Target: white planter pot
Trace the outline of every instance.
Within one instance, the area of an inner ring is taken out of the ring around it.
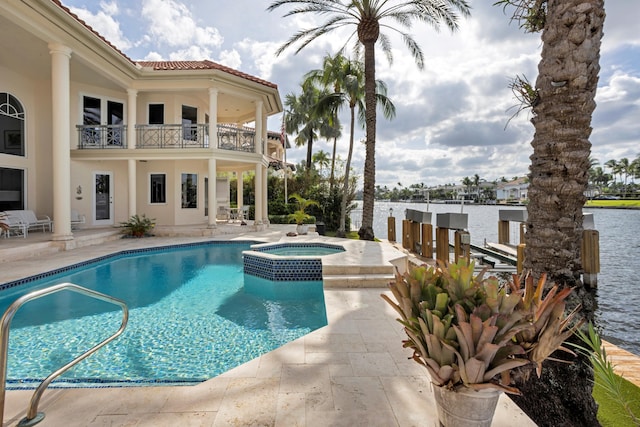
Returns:
[[[434,392],[440,425],[446,427],[490,427],[501,391],[494,389],[486,389],[477,391],[469,388],[464,387],[457,391],[454,391],[441,387],[434,386]]]
[[[306,235],[308,232],[308,224],[299,224],[298,226],[297,224],[296,230],[297,234],[302,235]]]

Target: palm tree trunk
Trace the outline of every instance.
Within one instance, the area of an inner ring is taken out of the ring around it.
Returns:
[[[557,283],[562,287],[576,287],[568,304],[568,309],[581,305],[581,314],[588,320],[593,321],[596,306],[595,295],[580,282],[583,209],[588,181],[591,123],[599,70],[599,53],[605,14],[603,0],[549,0],[545,27],[542,35],[543,47],[536,87],[539,92],[539,101],[534,107],[535,134],[532,143],[534,152],[531,156],[528,215],[525,258],[525,268],[530,269],[536,278],[546,271],[550,278],[547,284]],[[539,426],[571,426],[599,425],[596,417],[597,407],[591,395],[593,374],[590,364],[583,356],[568,364],[561,364],[553,361],[545,362],[541,379],[533,377],[518,386],[524,395],[511,397]]]
[[[310,172],[310,171],[312,164],[312,157],[313,137],[313,133],[310,134],[307,146],[307,157],[306,161],[307,171],[307,176]]]
[[[376,99],[375,92],[376,88],[375,79],[375,40],[373,41],[364,41],[365,94],[365,105],[366,141],[365,145],[366,151],[364,170],[363,204],[362,223],[361,227],[358,233],[361,240],[374,240],[373,221],[373,217],[375,190],[375,153],[376,131]]]
[[[354,138],[355,116],[355,106],[350,106],[351,111],[350,126],[350,139],[345,171],[341,204],[341,210],[339,226],[337,233],[337,237],[346,237],[346,221],[347,201],[349,189],[349,184],[350,168],[352,157]]]
[[[336,155],[337,137],[334,137],[333,145],[332,160],[331,164],[330,183],[330,190],[329,192],[330,198],[333,193],[334,182],[335,176],[335,161]]]

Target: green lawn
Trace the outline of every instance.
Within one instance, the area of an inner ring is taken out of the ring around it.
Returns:
[[[588,200],[585,205],[587,207],[597,207],[620,208],[640,208],[640,200]]]
[[[596,382],[593,392],[594,398],[599,405],[598,418],[603,427],[636,427],[640,426],[640,421],[634,422],[623,407],[618,400],[611,398],[601,385]],[[636,418],[640,418],[640,388],[621,377],[622,385],[622,393],[625,399],[629,404],[630,411],[635,414]]]

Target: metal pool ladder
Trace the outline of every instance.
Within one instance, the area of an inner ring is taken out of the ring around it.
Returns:
[[[19,308],[27,302],[64,290],[70,290],[100,300],[120,306],[123,312],[123,318],[119,329],[112,335],[51,374],[38,386],[32,397],[26,417],[17,424],[21,427],[34,425],[43,420],[46,415],[42,412],[37,412],[38,403],[44,391],[54,379],[123,333],[128,321],[128,309],[125,303],[118,299],[80,286],[72,283],[63,283],[29,293],[19,298],[8,307],[1,320],[0,339],[0,427],[3,423],[6,386],[7,356],[9,340],[9,331],[12,319]]]

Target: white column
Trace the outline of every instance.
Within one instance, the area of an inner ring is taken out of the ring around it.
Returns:
[[[137,214],[137,183],[136,160],[134,159],[128,159],[128,219],[132,216]]]
[[[243,205],[243,172],[242,170],[238,170],[236,171],[237,183],[237,201],[236,199],[239,215],[241,214]],[[247,218],[242,218],[245,219]]]
[[[263,185],[262,184],[263,177],[262,170],[263,167],[261,163],[257,163],[255,169],[255,180],[254,184],[255,202],[255,219],[254,224],[258,225],[262,224],[263,212],[263,198],[264,196],[262,192]]]
[[[135,150],[136,146],[136,135],[135,126],[137,123],[137,95],[138,91],[134,89],[127,89],[128,98],[127,111],[127,146],[129,150]],[[136,161],[133,159],[128,159],[128,218],[137,214],[137,174]]]
[[[262,167],[263,178],[262,181],[262,190],[263,210],[262,208],[263,214],[263,224],[269,224],[268,213],[268,176],[267,178],[268,172],[268,167]]]
[[[268,127],[266,114],[263,114],[262,121],[263,125],[262,126],[262,147],[263,153],[269,154],[268,151]]]
[[[51,240],[65,241],[73,239],[70,220],[71,186],[70,171],[71,165],[70,154],[70,61],[72,50],[62,44],[50,43],[49,48],[51,59],[52,113],[52,142],[53,182],[52,181],[54,232]]]
[[[256,101],[255,106],[255,134],[256,154],[263,154],[264,150],[263,149],[263,143],[264,139],[263,132],[263,101]]]
[[[128,98],[127,113],[127,147],[130,149],[136,149],[136,135],[135,126],[137,123],[137,95],[138,91],[134,89],[127,89]]]
[[[217,130],[217,104],[218,90],[215,88],[209,88],[209,132],[208,136],[209,142],[209,148],[218,149]],[[213,176],[213,181],[215,184],[215,176]],[[212,179],[210,174],[210,183]],[[214,217],[214,224],[215,222],[215,215]]]
[[[210,158],[208,162],[208,175],[209,179],[208,192],[208,228],[214,229],[217,227],[216,223],[217,209],[218,209],[217,202],[217,166],[215,158]]]

